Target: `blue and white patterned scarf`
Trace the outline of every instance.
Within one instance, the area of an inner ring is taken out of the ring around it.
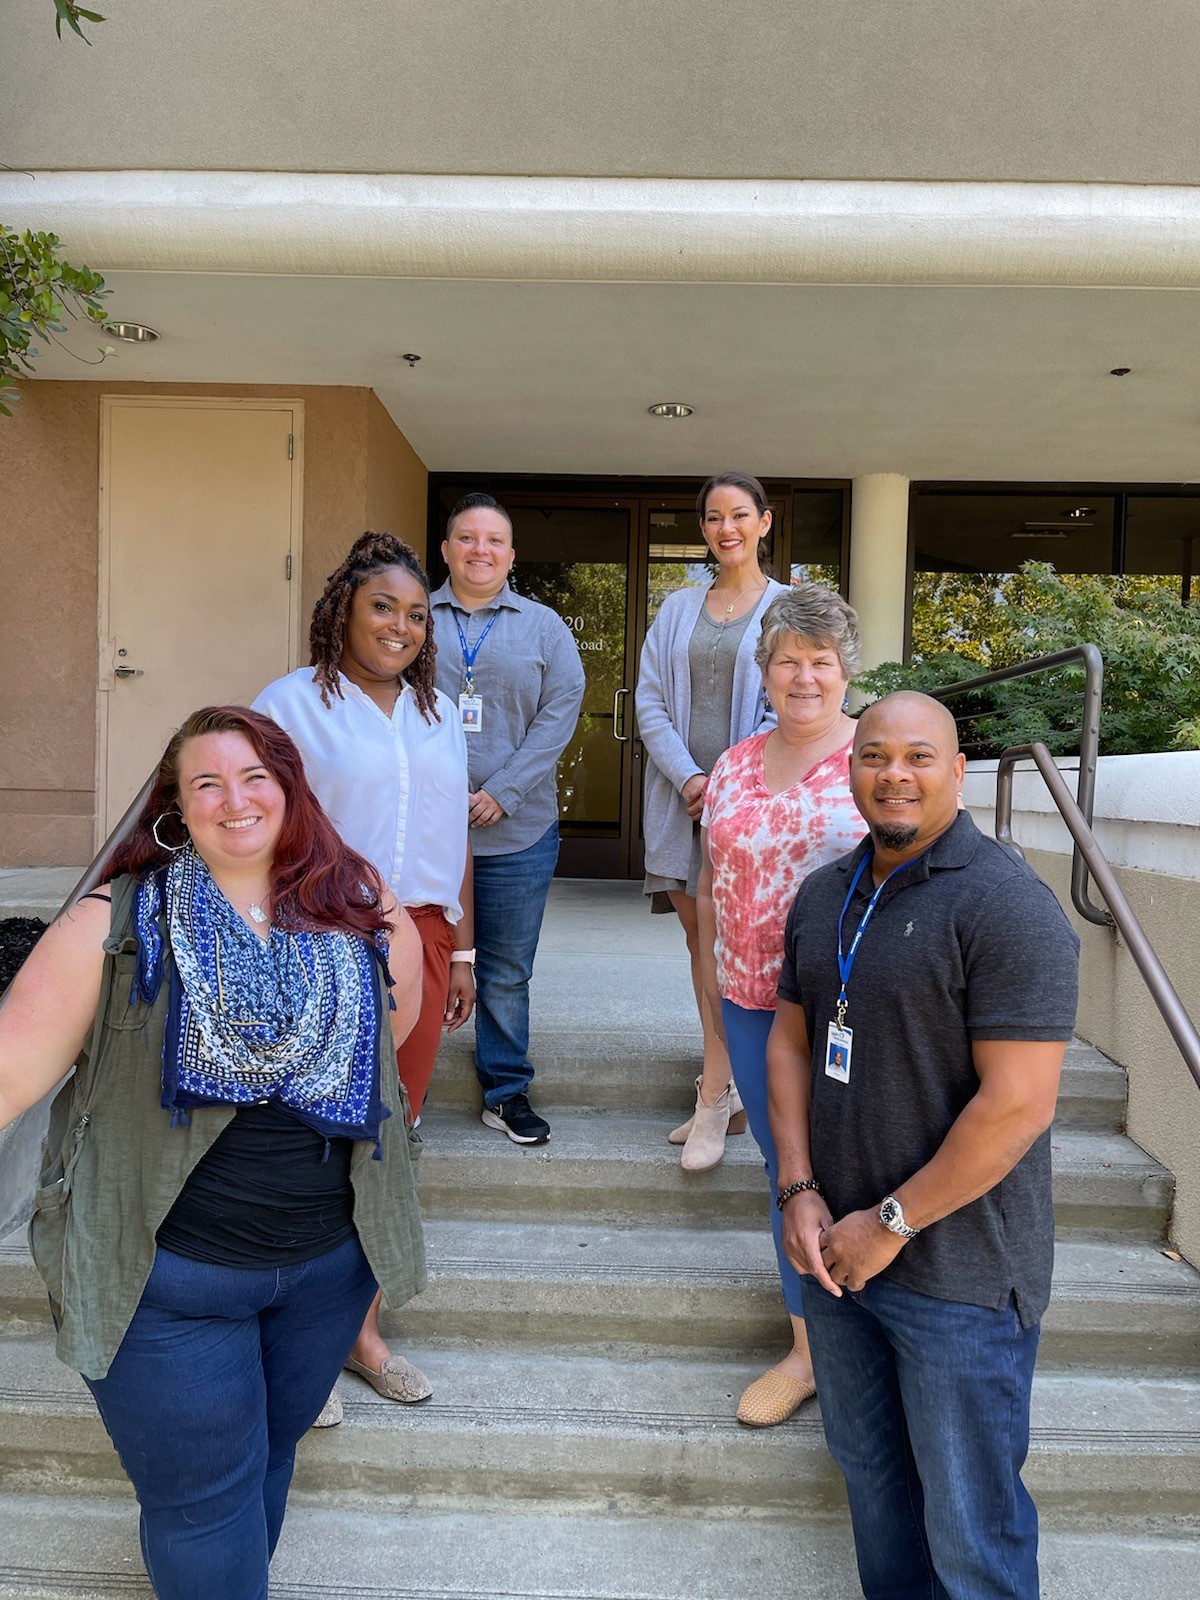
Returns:
[[[324,1136],[374,1140],[378,1149],[380,1123],[390,1113],[381,1103],[377,1070],[378,1010],[372,965],[384,952],[361,938],[337,932],[289,932],[274,926],[265,941],[252,931],[221,893],[205,864],[190,844],[165,869],[138,884],[133,921],[139,945],[132,999],[152,1003],[161,985],[164,953],[163,912],[173,958],[170,997],[163,1046],[162,1105],[185,1120],[188,1107],[218,1104],[246,1105],[266,1100],[282,1106]]]

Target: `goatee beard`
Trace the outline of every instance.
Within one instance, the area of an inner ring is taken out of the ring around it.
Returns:
[[[918,826],[881,823],[873,826],[871,832],[876,845],[891,853],[897,853],[906,849],[916,840],[919,831]]]

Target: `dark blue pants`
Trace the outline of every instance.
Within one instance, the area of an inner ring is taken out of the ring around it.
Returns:
[[[860,1577],[866,1600],[1038,1600],[1037,1516],[1020,1474],[1028,1450],[1030,1391],[1040,1328],[1022,1328],[1015,1309],[995,1310],[931,1298],[880,1276],[855,1293],[836,1298],[806,1276],[802,1281],[807,1324],[827,1444],[846,1480]]]
[[[377,1286],[356,1237],[313,1261],[282,1269],[257,1270],[200,1264],[160,1249],[138,1308],[106,1378],[87,1382],[141,1506],[141,1543],[146,1567],[158,1600],[266,1600],[268,1567],[282,1524],[297,1443],[318,1415],[352,1346]]]
[[[763,1156],[770,1194],[770,1217],[784,1300],[788,1312],[798,1317],[804,1316],[800,1276],[784,1252],[782,1240],[782,1215],[774,1201],[778,1188],[778,1165],[769,1123],[766,1066],[766,1044],[775,1016],[774,1012],[741,1007],[724,998],[721,1005],[727,1047],[734,1079],[747,1116],[751,1132]]]
[[[477,997],[475,1014],[476,1070],[487,1107],[496,1108],[514,1095],[527,1092],[535,1071],[528,1059],[529,1033],[529,986],[549,888],[557,861],[559,845],[557,823],[553,823],[544,835],[526,850],[508,854],[474,857],[474,893]]]

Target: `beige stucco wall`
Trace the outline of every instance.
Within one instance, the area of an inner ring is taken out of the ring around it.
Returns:
[[[368,443],[365,526],[376,530],[389,531],[410,544],[424,560],[427,505],[427,473],[425,467],[373,391],[367,391],[367,439]]]
[[[1129,1077],[1128,1132],[1137,1143],[1173,1171],[1177,1186],[1172,1239],[1189,1260],[1200,1265],[1200,1092],[1179,1055],[1125,945],[1111,931],[1083,922],[1070,908],[1071,857],[1042,850],[1026,850],[1027,861],[1054,890],[1069,913],[1082,941],[1078,1033],[1127,1068]],[[1193,1019],[1200,1019],[1200,888],[1195,879],[1127,867],[1114,868],[1122,887]]]
[[[33,382],[24,384],[12,418],[0,418],[0,588],[5,612],[0,648],[0,866],[83,865],[91,856],[94,802],[97,641],[99,414],[102,393],[299,398],[305,402],[304,513],[301,605],[305,623],[330,571],[375,515],[419,534],[424,527],[425,468],[371,391],[367,388]]]

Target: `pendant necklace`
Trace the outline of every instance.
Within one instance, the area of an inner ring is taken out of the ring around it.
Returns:
[[[740,597],[752,587],[757,587],[757,584],[747,584],[737,591],[729,603],[725,606],[725,619],[731,618],[735,606]]]
[[[261,905],[256,902],[251,902],[248,907],[248,913],[254,922],[261,925],[267,921],[267,916]]]

